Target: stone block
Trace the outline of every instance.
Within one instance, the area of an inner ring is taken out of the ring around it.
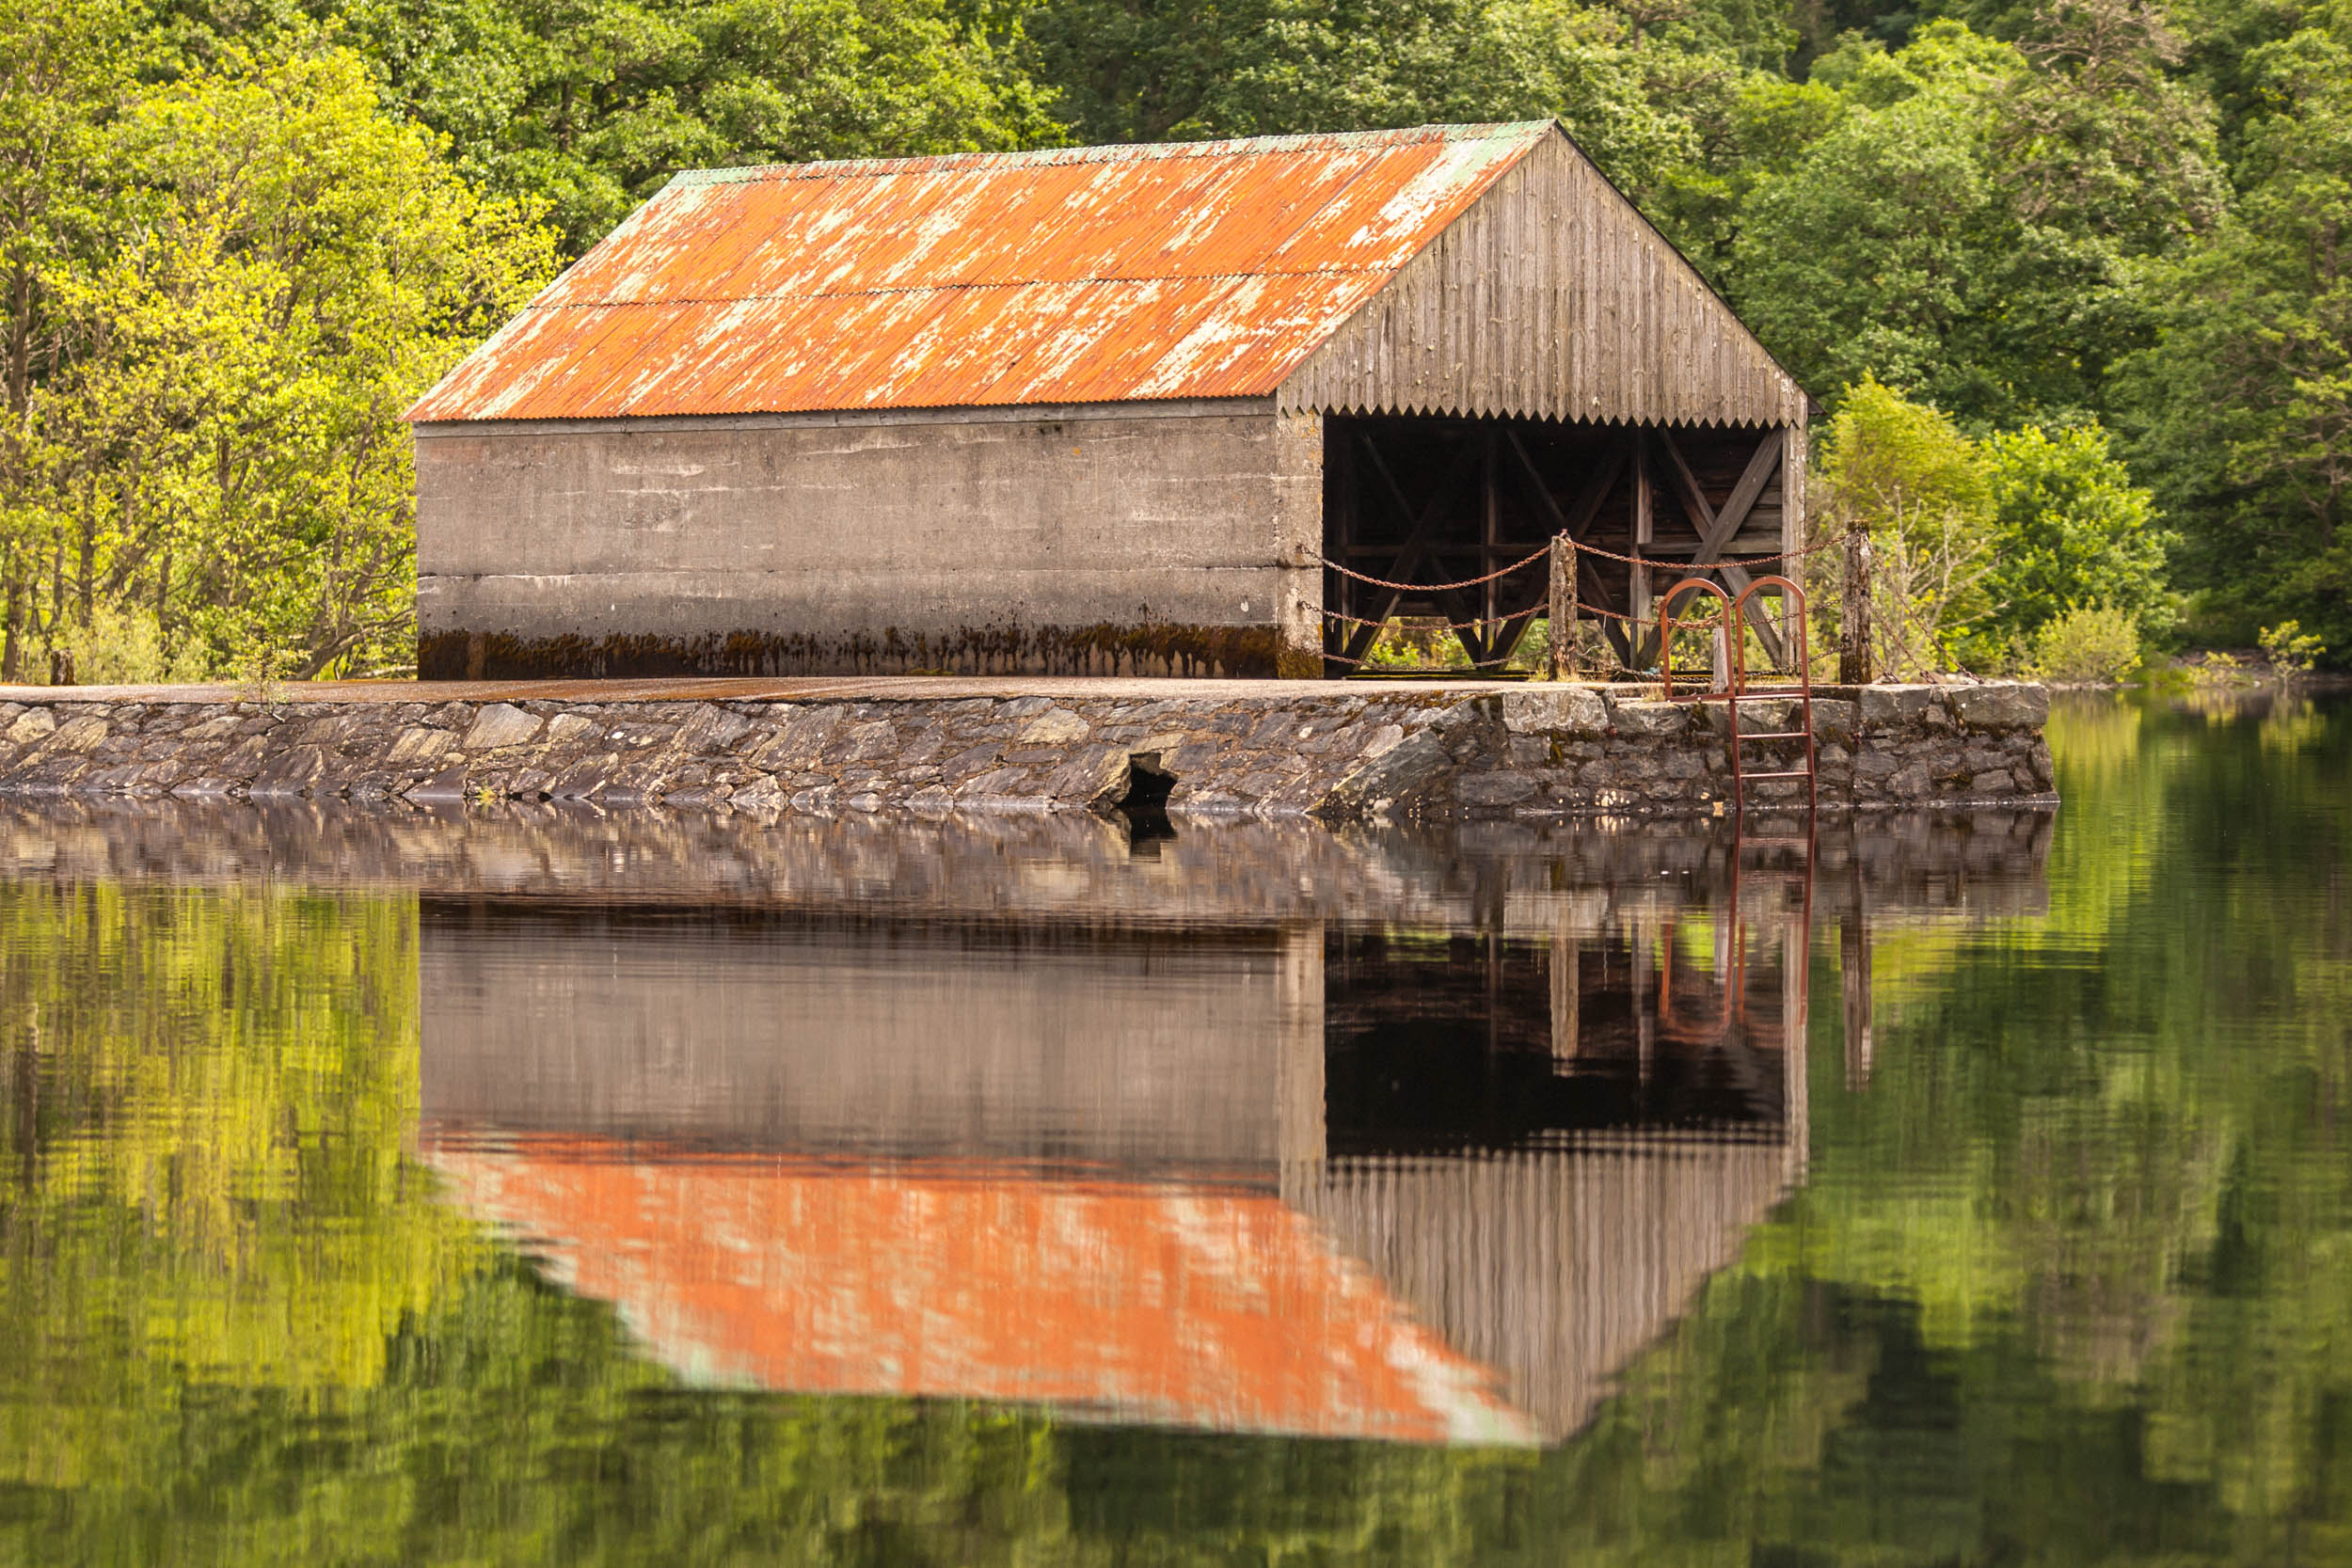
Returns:
[[[263,764],[270,752],[266,736],[249,735],[215,762],[215,770],[230,777],[248,777]]]
[[[1613,702],[1612,717],[1615,731],[1623,736],[1663,737],[1680,734],[1690,726],[1690,715],[1685,705],[1661,701]]]
[[[2046,722],[2049,706],[2048,689],[2037,684],[2006,682],[1951,689],[1946,697],[1958,722],[1972,729],[1996,731],[2038,729]]]
[[[483,707],[466,731],[460,746],[467,751],[488,751],[528,742],[537,735],[543,725],[540,719],[513,705],[499,703]]]
[[[52,754],[59,752],[87,753],[95,750],[110,734],[110,726],[102,719],[87,715],[71,719],[51,736],[45,751]]]
[[[57,721],[54,714],[45,708],[34,707],[23,711],[5,732],[5,738],[11,743],[21,745],[47,737],[57,729]]]
[[[1549,766],[1552,760],[1552,742],[1546,736],[1539,735],[1517,735],[1510,737],[1506,753],[1509,764],[1515,768],[1531,768]]]
[[[828,760],[842,765],[873,760],[888,756],[895,751],[897,740],[895,729],[886,720],[871,720],[852,723],[838,731],[827,750]],[[755,759],[765,765],[768,759]]]
[[[451,750],[455,743],[453,736],[448,731],[419,725],[405,729],[385,755],[387,766],[405,767],[435,761]]]
[[[1454,782],[1453,793],[1456,801],[1467,806],[1490,807],[1512,805],[1536,793],[1537,782],[1523,772],[1494,771],[1462,776]]]
[[[256,798],[281,798],[298,796],[306,792],[325,775],[327,764],[325,752],[316,746],[298,746],[271,757],[257,769],[248,787],[248,794]]]
[[[590,800],[608,781],[611,771],[618,762],[617,753],[607,752],[580,760],[548,783],[548,792],[551,799],[571,801]]]
[[[1866,727],[1880,728],[1918,723],[1924,721],[1930,710],[1940,705],[1939,689],[1928,684],[1871,686],[1859,689],[1859,712],[1861,723]]]
[[[439,804],[461,803],[465,799],[467,777],[466,768],[459,764],[438,771],[404,791],[404,798],[418,804]]]
[[[1359,815],[1380,816],[1433,788],[1452,765],[1438,734],[1425,726],[1395,744],[1362,758],[1343,774],[1316,805],[1316,811],[1338,816]]]
[[[1836,699],[1817,699],[1813,704],[1813,728],[1818,738],[1851,740],[1859,722],[1860,711],[1857,702]]]
[[[820,753],[844,717],[844,708],[831,705],[787,711],[791,716],[767,739],[755,748],[748,758],[755,767],[779,772],[787,772],[805,766]]]
[[[1979,797],[2014,793],[2015,784],[2011,774],[2006,770],[1997,769],[1974,775],[1969,782],[1968,788],[1970,795]]]
[[[1513,735],[1557,735],[1589,737],[1606,734],[1609,722],[1608,707],[1599,694],[1589,689],[1568,685],[1512,689],[1501,697],[1501,716],[1505,729]]]
[[[676,743],[682,751],[696,753],[726,752],[757,728],[754,721],[739,714],[712,704],[697,704],[677,732]]]
[[[1129,761],[1125,749],[1109,745],[1097,745],[1080,749],[1069,754],[1045,781],[1043,792],[1057,799],[1090,804],[1112,798],[1123,791],[1128,782]]]
[[[1091,733],[1091,727],[1085,719],[1064,708],[1053,707],[1037,715],[1022,726],[1017,737],[1023,744],[1037,746],[1065,746],[1083,740]]]

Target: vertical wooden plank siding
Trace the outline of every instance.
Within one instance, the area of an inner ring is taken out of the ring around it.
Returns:
[[[1563,135],[1543,141],[1410,262],[1282,385],[1277,402],[1286,410],[1534,418],[1677,425],[1803,425],[1805,395],[1699,276]]]

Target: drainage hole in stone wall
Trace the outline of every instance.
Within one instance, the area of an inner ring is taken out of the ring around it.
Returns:
[[[1131,753],[1128,788],[1116,803],[1116,808],[1128,823],[1131,854],[1156,859],[1159,845],[1176,837],[1167,808],[1177,777],[1163,768],[1159,752]]]

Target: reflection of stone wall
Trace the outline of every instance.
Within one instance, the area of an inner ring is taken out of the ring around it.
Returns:
[[[196,882],[270,879],[313,885],[379,885],[561,900],[918,912],[1133,926],[1271,925],[1311,919],[1481,927],[1498,911],[1505,930],[1597,929],[1614,911],[1703,906],[1728,894],[1734,843],[1727,824],[1478,822],[1449,826],[1326,828],[1312,822],[1185,824],[1173,839],[1132,843],[1123,826],[1088,815],[787,817],[770,823],[743,815],[517,803],[417,810],[393,803],[60,800],[0,803],[0,877]],[[1859,814],[1820,825],[1814,913],[1832,918],[1861,900],[1876,913],[1913,909],[2013,914],[2042,908],[2053,814],[2033,810]]]
[[[1725,709],[1658,702],[1651,689],[1540,686],[1476,695],[1458,689],[1357,693],[1343,686],[1300,683],[1265,695],[1220,689],[1164,697],[1133,694],[916,697],[857,701],[410,703],[316,698],[278,705],[82,701],[0,705],[0,794],[459,800],[485,798],[688,806],[763,816],[1080,810],[1121,800],[1140,772],[1172,780],[1171,815],[1364,818],[1713,815],[1731,796]],[[2053,777],[2041,732],[2048,703],[2041,687],[1870,688],[1814,704],[1821,802],[1832,807],[2046,800]],[[1785,732],[1799,723],[1788,703],[1744,708],[1747,733]],[[1743,746],[1751,772],[1789,762],[1790,742]],[[1801,786],[1785,779],[1751,784],[1751,799],[1791,799]]]

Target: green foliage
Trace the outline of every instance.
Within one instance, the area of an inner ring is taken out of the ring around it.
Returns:
[[[1468,669],[1472,661],[1457,635],[1441,624],[1420,618],[1392,618],[1375,637],[1364,655],[1367,668],[1376,671],[1413,671],[1441,669]]]
[[[192,639],[183,639],[177,653],[167,650],[162,627],[152,611],[144,606],[110,604],[102,600],[94,605],[88,622],[70,626],[56,645],[72,657],[76,684],[168,684],[202,681],[210,673],[203,647]]]
[[[1820,136],[1746,198],[1725,282],[1750,320],[1803,380],[1829,388],[1872,376],[1980,426],[2105,409],[2110,368],[2152,335],[2138,269],[2214,221],[2223,202],[2209,108],[2164,73],[2178,46],[2157,19],[2114,0],[2056,6],[2020,44],[1988,40],[1952,21],[1933,24],[1894,55],[1855,40],[1816,64],[1815,80],[1836,90],[1841,108]]]
[[[2290,676],[2308,673],[2326,654],[2325,644],[2319,637],[2302,632],[2298,623],[2291,619],[2274,627],[2263,627],[2259,639],[2260,645],[2274,670]]]
[[[2036,425],[1992,437],[1983,445],[1993,517],[1990,562],[1982,585],[1988,608],[1970,629],[1977,648],[1990,650],[2038,638],[2042,628],[2075,606],[2100,606],[2120,612],[2139,636],[2160,636],[2170,625],[2171,606],[2164,588],[2167,537],[2157,526],[2151,494],[2133,483],[2127,468],[2111,453],[2109,436],[2095,426],[2068,429],[2052,436]]]
[[[69,24],[87,62],[54,107],[56,141],[72,153],[47,166],[41,198],[0,208],[0,255],[15,258],[8,329],[20,344],[0,469],[0,576],[8,674],[38,665],[41,647],[85,648],[84,672],[116,666],[180,675],[265,659],[289,675],[395,667],[413,661],[413,484],[402,408],[542,281],[553,266],[548,239],[511,206],[485,201],[448,171],[427,133],[383,117],[366,63],[332,50],[264,60],[227,54],[215,68],[149,83],[125,15],[60,24],[28,8],[0,22],[0,100]],[[110,649],[110,627],[154,627],[152,656]]]
[[[2105,432],[2092,424],[2051,433],[2033,425],[1974,442],[1942,412],[1867,379],[1847,391],[1824,434],[1816,479],[1819,514],[1833,531],[1860,528],[1870,535],[1875,663],[1883,672],[1913,674],[1953,665],[1986,670],[2022,661],[2055,672],[2094,666],[2103,673],[2055,676],[2099,680],[2137,663],[2142,641],[2168,629],[2174,609],[2163,582],[2167,543],[2148,491],[2134,484]],[[1813,599],[1826,628],[1836,627],[1841,591],[1837,562],[1825,556],[1815,562]]]
[[[2134,452],[2182,532],[2185,585],[2202,592],[2214,636],[2245,642],[2262,622],[2296,618],[2341,656],[2352,643],[2352,539],[2344,533],[2346,492],[2352,485],[2352,267],[2344,240],[2352,187],[2352,24],[2332,30],[2310,26],[2251,56],[2259,110],[2247,122],[2238,207],[2201,246],[2161,272],[2163,339],[2133,366],[2138,424]]]
[[[1018,12],[935,0],[539,0],[517,6],[498,0],[310,0],[306,8],[323,29],[376,63],[387,103],[447,138],[459,172],[486,192],[546,205],[568,252],[586,248],[680,168],[850,157],[995,150],[1057,139],[1036,91],[1006,57],[1018,40]]]
[[[1037,70],[1059,89],[1075,135],[1089,140],[1129,141],[1558,117],[1613,178],[1640,189],[1659,182],[1697,150],[1692,105],[1728,87],[1728,62],[1694,71],[1684,53],[1643,48],[1638,27],[1614,10],[1567,0],[1409,0],[1379,6],[1364,0],[1249,0],[1234,7],[1140,8],[1103,0],[1049,0],[1027,23]]]
[[[2121,609],[2099,604],[2067,609],[2044,621],[2032,635],[2030,671],[2039,679],[2069,683],[2101,683],[2118,680],[2138,666],[2141,658],[2140,630],[2133,615]]]
[[[1950,667],[1963,631],[1983,612],[1982,584],[1988,573],[1993,520],[1990,487],[1979,450],[1947,415],[1867,379],[1848,390],[1823,436],[1817,475],[1820,516],[1831,531],[1863,531],[1869,535],[1874,664],[1883,674],[1914,676]]]

